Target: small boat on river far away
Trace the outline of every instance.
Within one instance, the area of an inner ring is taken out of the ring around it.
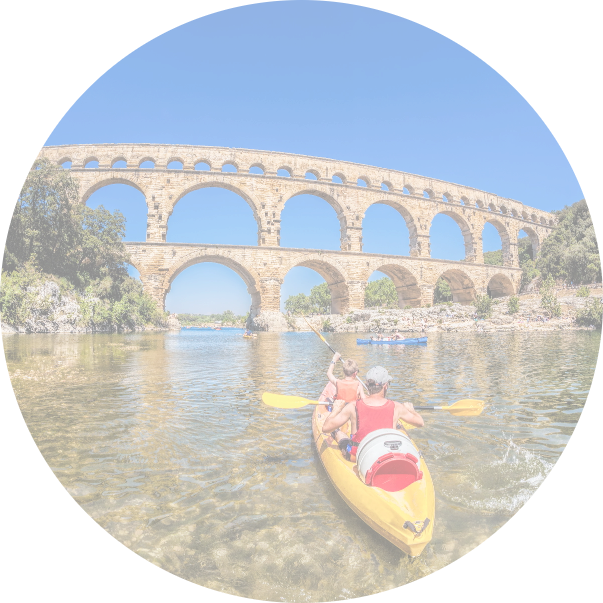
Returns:
[[[369,339],[357,339],[357,345],[364,345],[393,344],[403,344],[407,345],[418,344],[427,344],[427,337],[421,337],[419,338],[397,339],[398,340],[390,339],[381,340]]]

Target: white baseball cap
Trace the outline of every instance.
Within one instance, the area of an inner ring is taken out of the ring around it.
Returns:
[[[379,366],[375,366],[368,371],[366,377],[367,380],[373,380],[376,384],[384,385],[392,381],[392,378],[384,367]]]

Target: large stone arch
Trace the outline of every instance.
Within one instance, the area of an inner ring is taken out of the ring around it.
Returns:
[[[260,215],[260,207],[253,197],[243,189],[234,185],[227,181],[211,178],[206,181],[202,181],[188,186],[175,195],[173,199],[169,201],[169,205],[168,214],[166,222],[166,231],[171,216],[177,203],[190,193],[205,188],[221,188],[232,192],[239,196],[249,205],[252,210],[254,218],[256,222],[258,235],[258,246],[261,242],[261,233],[262,221]],[[204,173],[209,174],[209,172]]]
[[[503,266],[511,266],[516,265],[514,258],[513,250],[514,248],[509,232],[503,221],[495,217],[488,217],[485,221],[482,227],[482,235],[485,225],[488,223],[492,224],[496,229],[500,237],[502,245],[502,256]]]
[[[336,314],[346,313],[350,307],[350,297],[349,278],[346,271],[338,262],[331,258],[328,258],[320,254],[308,254],[307,256],[291,261],[280,269],[280,280],[282,284],[285,277],[290,270],[298,266],[310,268],[322,276],[328,284],[331,295],[331,313]]]
[[[133,174],[133,177],[128,177],[127,172],[121,171],[117,176],[107,176],[104,172],[100,178],[92,183],[86,183],[82,186],[83,192],[81,192],[80,201],[84,205],[92,194],[103,187],[115,184],[123,184],[135,188],[144,195],[148,208],[148,196],[145,188]]]
[[[327,202],[335,211],[340,224],[340,234],[341,250],[344,251],[348,250],[348,227],[349,225],[344,206],[333,196],[318,188],[311,186],[306,187],[283,196],[282,200],[278,203],[276,211],[279,224],[282,224],[282,212],[287,202],[293,198],[302,195],[310,195],[318,197]]]
[[[441,271],[433,283],[433,288],[441,276],[450,286],[454,302],[466,305],[470,304],[476,297],[477,290],[473,280],[465,271],[459,268],[448,268]]]
[[[515,288],[513,283],[509,277],[499,272],[490,278],[487,285],[487,292],[490,297],[494,298],[510,296],[515,294]]]
[[[417,221],[406,205],[395,199],[389,199],[385,198],[376,201],[369,204],[364,211],[364,218],[368,209],[374,205],[382,204],[391,207],[395,210],[402,216],[409,231],[409,239],[410,255],[413,257],[420,255],[418,243]]]
[[[398,304],[399,308],[405,308],[406,306],[417,307],[421,306],[422,299],[422,295],[418,277],[413,270],[403,264],[395,262],[383,262],[382,260],[377,262],[372,262],[367,270],[366,279],[366,283],[372,273],[376,271],[381,272],[390,278],[394,283],[398,296]]]
[[[443,209],[433,215],[430,224],[430,230],[434,220],[437,215],[442,214],[450,217],[456,222],[460,229],[464,240],[465,252],[465,261],[475,261],[476,255],[472,230],[467,220],[460,214],[453,210]]]
[[[201,263],[217,263],[225,266],[231,269],[240,276],[245,283],[250,294],[252,302],[250,311],[252,318],[260,312],[262,307],[261,280],[253,268],[237,261],[225,254],[214,252],[208,253],[201,250],[197,250],[174,262],[170,268],[165,272],[162,283],[162,307],[165,307],[165,299],[170,290],[174,279],[182,272],[193,265]]]
[[[530,239],[532,246],[533,259],[535,260],[538,254],[540,246],[540,239],[539,235],[536,230],[528,226],[522,224],[518,229],[518,234],[522,230],[527,234]]]

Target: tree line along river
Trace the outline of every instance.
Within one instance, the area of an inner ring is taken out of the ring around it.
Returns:
[[[11,380],[27,425],[52,471],[84,510],[113,536],[147,560],[187,580],[220,591],[261,600],[329,601],[373,594],[411,582],[451,563],[484,541],[516,513],[545,479],[570,438],[588,395],[600,346],[600,332],[430,333],[428,346],[356,346],[357,333],[328,334],[329,343],[346,357],[355,358],[363,372],[380,363],[395,377],[389,397],[419,405],[445,405],[463,398],[483,399],[487,406],[480,417],[453,417],[446,413],[425,413],[426,427],[411,432],[430,469],[436,490],[435,536],[420,557],[412,561],[355,516],[332,487],[313,446],[310,423],[312,408],[286,411],[263,406],[260,395],[265,391],[316,398],[324,386],[331,353],[313,333],[259,333],[257,338],[243,340],[241,331],[183,330],[179,332],[67,335],[4,335],[3,340]]]

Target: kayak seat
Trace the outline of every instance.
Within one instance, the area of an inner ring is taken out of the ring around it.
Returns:
[[[402,490],[411,484],[422,479],[423,474],[418,467],[418,459],[410,453],[404,453],[390,452],[380,457],[367,472],[365,478],[365,483],[370,486],[377,487],[390,492],[396,492]]]

